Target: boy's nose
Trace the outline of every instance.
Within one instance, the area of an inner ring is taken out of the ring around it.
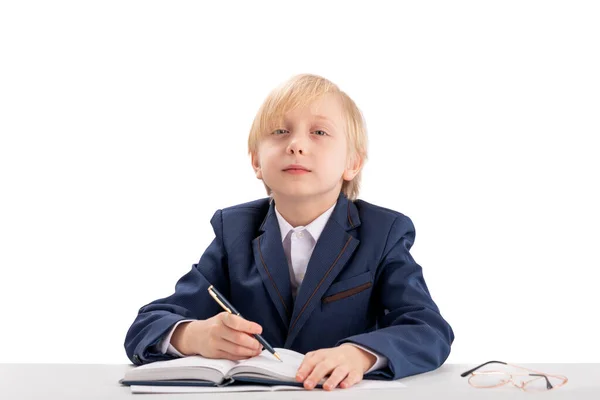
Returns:
[[[290,154],[305,154],[306,152],[306,146],[303,140],[293,139],[289,144],[287,148],[287,152]]]

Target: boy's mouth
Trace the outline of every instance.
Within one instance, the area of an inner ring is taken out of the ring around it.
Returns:
[[[310,171],[303,169],[287,169],[283,171],[292,174],[306,174],[310,172]]]
[[[307,168],[301,165],[297,164],[291,164],[293,165],[289,165],[284,168],[283,171],[288,172],[309,172],[311,171]]]

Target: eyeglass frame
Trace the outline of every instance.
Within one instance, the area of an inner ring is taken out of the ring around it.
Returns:
[[[470,375],[468,382],[472,387],[479,388],[496,388],[505,385],[510,382],[514,386],[524,391],[527,391],[526,385],[542,377],[546,379],[546,388],[549,390],[553,390],[562,387],[568,382],[567,376],[544,373],[520,366],[500,361],[489,361],[465,372],[461,373],[461,378]],[[500,384],[492,386],[479,386],[471,383],[471,379],[477,375],[494,375],[496,374],[501,374],[509,376],[509,380],[503,380]],[[521,369],[532,372],[534,373],[524,374],[513,373],[502,371],[481,371],[478,373],[474,372],[486,365],[496,363]],[[520,385],[513,381],[513,376],[533,376],[537,378],[524,382]],[[548,377],[558,378],[563,381],[559,385],[552,386]]]

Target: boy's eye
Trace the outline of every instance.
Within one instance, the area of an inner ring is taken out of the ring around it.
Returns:
[[[285,129],[277,129],[273,131],[274,136],[275,135],[279,135],[289,132]],[[313,132],[318,136],[324,136],[328,133],[322,130],[317,130]]]

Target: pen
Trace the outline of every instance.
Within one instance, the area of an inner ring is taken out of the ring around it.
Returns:
[[[222,296],[218,290],[211,285],[208,289],[210,295],[223,309],[229,313],[242,317],[240,313]],[[282,361],[279,355],[274,349],[261,335],[257,334],[252,334],[263,346],[266,349],[276,357],[280,361]]]

